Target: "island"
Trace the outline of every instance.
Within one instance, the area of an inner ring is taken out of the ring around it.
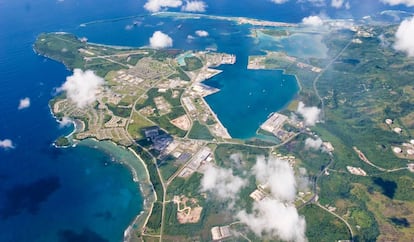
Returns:
[[[96,76],[101,80],[94,90],[94,100],[82,106],[63,91],[50,102],[50,108],[57,119],[68,118],[76,122],[76,131],[71,135],[74,141],[93,139],[100,141],[110,141],[133,152],[146,169],[137,178],[146,200],[144,210],[125,231],[125,241],[256,241],[260,240],[315,241],[367,241],[379,239],[412,238],[413,232],[409,228],[414,218],[413,169],[414,151],[414,86],[412,82],[414,61],[389,47],[379,48],[381,41],[378,36],[391,40],[398,26],[392,25],[369,25],[363,22],[344,29],[332,23],[320,37],[329,48],[326,54],[318,58],[292,55],[285,51],[267,50],[263,55],[249,56],[247,69],[281,69],[296,76],[300,89],[296,98],[282,110],[275,110],[257,130],[257,137],[245,140],[233,139],[203,97],[221,91],[202,82],[222,72],[215,67],[234,64],[237,60],[234,54],[209,51],[184,51],[173,49],[132,48],[95,44],[69,33],[45,33],[38,36],[33,48],[38,54],[60,62],[76,74]],[[225,18],[238,24],[251,24],[251,38],[288,38],[296,34],[315,34],[302,26],[236,18]],[[285,233],[275,221],[284,221],[297,229]],[[56,144],[67,145],[67,138],[58,138]],[[187,18],[200,18],[200,15],[182,14]],[[176,14],[163,13],[160,17]],[[287,194],[281,186],[287,187]]]

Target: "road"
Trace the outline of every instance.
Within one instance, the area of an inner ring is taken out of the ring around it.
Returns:
[[[347,227],[349,232],[350,232],[351,236],[351,241],[353,241],[354,235],[351,225],[344,219],[342,217],[326,208],[317,202],[318,203],[314,203],[318,206],[331,214],[339,219],[346,224]]]
[[[354,235],[351,225],[343,218],[337,214],[329,210],[323,206],[318,203],[320,202],[315,201],[318,196],[318,187],[317,185],[320,178],[325,172],[330,167],[334,161],[333,156],[334,155],[330,154],[330,158],[328,163],[323,170],[321,170],[317,176],[316,176],[312,185],[313,195],[309,200],[299,206],[298,209],[302,208],[312,203],[313,203],[338,218],[345,223],[351,235],[351,241],[353,241]]]
[[[320,95],[317,89],[317,82],[318,82],[320,78],[331,65],[338,59],[349,46],[352,42],[352,38],[336,56],[329,62],[315,78],[313,82],[313,89],[316,95],[320,101],[321,103],[321,120],[324,121],[325,119],[324,105],[324,101],[322,97]]]

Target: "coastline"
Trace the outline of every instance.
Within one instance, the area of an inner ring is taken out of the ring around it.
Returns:
[[[201,99],[209,110],[210,112],[213,116],[217,122],[220,127],[221,130],[225,132],[225,137],[221,137],[227,139],[232,139],[232,138],[227,129],[222,123],[215,112],[212,109],[208,103],[203,96]]]
[[[154,191],[153,186],[150,180],[149,172],[145,163],[133,149],[129,147],[129,148],[119,145],[112,141],[107,140],[103,141],[100,141],[94,138],[89,138],[82,140],[76,140],[73,136],[79,129],[79,125],[77,124],[77,120],[70,120],[74,127],[70,134],[63,136],[71,140],[72,145],[66,146],[59,146],[53,141],[53,146],[58,149],[63,149],[78,146],[76,145],[81,145],[97,149],[111,156],[113,161],[124,165],[131,173],[133,182],[137,183],[142,197],[142,209],[131,221],[124,231],[124,237],[123,241],[135,241],[138,239],[136,231],[139,234],[146,223],[151,212],[153,204],[156,199],[156,194]],[[52,116],[59,124],[60,122],[53,112],[49,104],[49,109]]]
[[[132,149],[121,146],[111,141],[100,141],[93,138],[89,138],[78,142],[78,144],[97,149],[108,154],[112,157],[114,162],[117,162],[123,165],[130,170],[134,182],[137,183],[143,200],[142,209],[131,221],[124,231],[124,241],[134,241],[137,239],[137,235],[146,223],[147,218],[150,214],[151,207],[156,198],[152,183],[150,181],[149,172],[144,162]]]
[[[187,18],[191,19],[204,18],[211,19],[228,21],[232,21],[240,25],[245,24],[249,24],[253,26],[276,27],[291,27],[296,26],[298,25],[294,23],[280,22],[263,20],[245,17],[233,17],[231,16],[227,17],[215,15],[211,15],[196,13],[188,13],[168,11],[163,11],[165,12],[157,12],[150,15],[153,16],[166,17]]]

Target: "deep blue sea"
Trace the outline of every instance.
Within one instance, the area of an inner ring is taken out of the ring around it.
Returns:
[[[66,149],[56,149],[51,144],[58,136],[71,132],[71,128],[61,128],[49,112],[48,101],[54,96],[54,89],[62,84],[70,73],[63,65],[36,55],[31,48],[37,35],[42,32],[65,31],[88,37],[90,41],[105,44],[139,46],[148,45],[148,39],[155,30],[160,30],[170,35],[174,40],[174,48],[191,49],[202,49],[214,46],[219,51],[236,54],[238,59],[235,65],[220,66],[224,72],[206,83],[220,88],[221,92],[208,97],[207,100],[232,135],[239,138],[248,138],[254,135],[255,130],[268,114],[281,108],[296,94],[297,88],[294,77],[284,75],[279,71],[245,71],[248,55],[260,53],[260,47],[253,47],[246,27],[237,26],[228,22],[208,20],[173,20],[169,18],[139,17],[118,21],[106,21],[81,27],[80,23],[136,15],[142,15],[147,13],[142,7],[145,1],[133,0],[112,1],[108,0],[66,0],[62,1],[46,0],[27,1],[0,0],[0,140],[11,139],[16,148],[7,150],[0,149],[0,241],[98,241],[122,241],[124,229],[141,210],[142,202],[138,184],[133,182],[130,171],[115,161],[111,155],[90,147],[82,146]],[[294,1],[281,5],[276,5],[267,0],[219,0],[207,1],[209,14],[232,16],[242,16],[289,22],[300,22],[302,18],[312,14],[323,14],[333,17],[361,17],[386,8],[376,0],[362,1],[351,1],[352,10],[338,10],[328,7],[315,7],[308,4],[298,4]],[[211,36],[190,41],[186,37],[199,29],[206,29]],[[19,99],[30,97],[31,105],[28,109],[18,110]],[[143,25],[127,30],[126,26],[135,20],[142,21]],[[176,28],[181,23],[183,28]]]

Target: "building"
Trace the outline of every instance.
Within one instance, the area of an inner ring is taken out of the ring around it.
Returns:
[[[266,193],[258,189],[256,189],[256,190],[252,192],[249,196],[256,201],[260,201],[262,200],[266,197]]]
[[[153,138],[159,135],[160,129],[158,126],[150,126],[152,127],[143,128],[142,131],[145,137],[145,138],[153,140]]]
[[[398,127],[397,127],[393,129],[394,132],[398,134],[402,133],[402,129]]]
[[[152,140],[153,144],[152,146],[155,150],[162,151],[167,148],[170,143],[172,143],[173,139],[173,137],[168,134],[163,134],[155,136]]]
[[[158,126],[150,126],[152,127],[143,128],[142,131],[146,139],[150,140],[152,143],[152,148],[160,152],[166,149],[170,143],[171,144],[173,141],[173,137],[170,135],[161,130]]]
[[[402,153],[402,149],[398,147],[394,147],[393,149],[394,153]]]
[[[385,123],[389,125],[393,124],[393,120],[391,119],[387,119],[386,118]]]
[[[212,239],[214,241],[218,241],[226,238],[231,237],[231,233],[230,228],[229,226],[216,226],[211,229]]]

